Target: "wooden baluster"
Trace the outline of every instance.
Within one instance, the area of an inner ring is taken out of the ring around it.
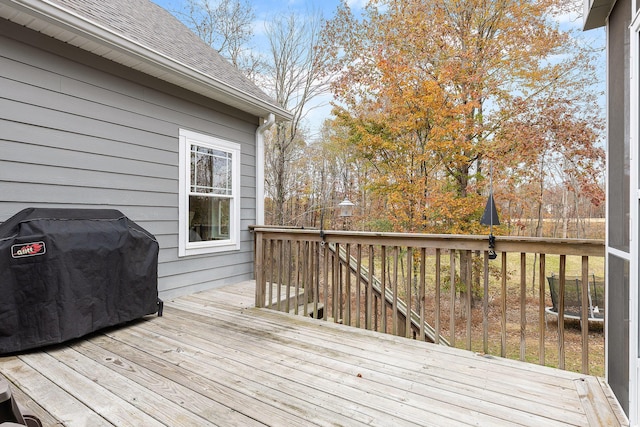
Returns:
[[[334,318],[334,322],[341,322],[341,312],[339,311],[340,305],[339,301],[340,299],[340,269],[339,252],[340,248],[338,243],[336,243],[335,248],[333,260],[334,260],[333,266],[332,301],[332,313]]]
[[[436,249],[435,268],[435,343],[438,344],[440,343],[441,328],[441,312],[440,308],[441,298],[441,248]]]
[[[413,249],[409,247],[407,248],[406,269],[407,273],[406,282],[406,301],[405,332],[405,336],[410,339],[413,335],[412,331],[413,331],[411,322],[412,304],[412,279],[413,257]]]
[[[426,248],[421,248],[420,253],[420,267],[419,290],[418,300],[420,312],[420,327],[419,332],[421,341],[425,341],[425,330],[424,326],[425,322],[425,300],[426,290],[425,292],[426,284]],[[434,341],[437,345],[438,341],[437,335]]]
[[[313,314],[313,306],[309,307],[310,303],[312,303],[314,298],[314,292],[315,286],[314,279],[315,263],[314,248],[315,244],[312,240],[307,243],[307,286],[308,290],[304,305],[304,315],[307,316]],[[311,313],[309,313],[309,308],[311,308]]]
[[[361,302],[362,282],[361,278],[362,260],[362,245],[358,243],[357,245],[356,254],[357,259],[356,262],[356,318],[356,327],[359,328],[361,327]]]
[[[337,267],[339,272],[338,275],[339,280],[338,283],[338,309],[339,313],[340,323],[344,324],[344,281],[343,272],[344,274],[344,266],[341,258],[338,254],[337,263]]]
[[[372,317],[374,314],[373,293],[374,267],[374,246],[370,244],[369,249],[369,263],[367,284],[366,305],[367,303],[366,316],[366,328],[370,330],[373,329]]]
[[[525,362],[526,358],[526,253],[521,253],[520,258],[520,360]]]
[[[506,357],[507,349],[507,279],[507,253],[502,251],[502,255],[501,259],[502,263],[501,268],[501,357]]]
[[[320,292],[320,265],[321,247],[320,242],[314,242],[313,245],[314,248],[313,251],[315,255],[314,258],[314,275],[315,277],[313,281],[314,285],[313,306],[313,318],[319,318]]]
[[[450,252],[450,345],[455,348],[455,310],[456,288],[455,274],[456,262],[456,257],[455,250],[451,249]]]
[[[582,314],[581,330],[582,334],[582,373],[587,374],[589,373],[589,366],[588,337],[589,325],[588,323],[590,303],[589,296],[589,260],[588,256],[583,256],[582,259]]]
[[[564,331],[565,294],[566,274],[566,255],[560,255],[559,276],[558,303],[558,367],[561,369],[565,369],[565,354]]]
[[[283,242],[280,238],[277,242],[277,253],[278,259],[276,260],[277,274],[277,287],[276,291],[277,299],[277,310],[280,311],[282,310],[282,297],[281,292],[282,294],[283,274],[283,263],[284,259],[283,246]]]
[[[483,298],[483,351],[486,355],[489,352],[488,347],[489,336],[488,335],[488,320],[489,310],[488,305],[489,283],[489,261],[488,252],[484,250],[483,277],[484,291]]]
[[[545,334],[546,330],[545,313],[545,307],[546,303],[545,298],[546,266],[546,255],[540,252],[539,257],[539,364],[545,366]]]
[[[310,300],[310,291],[309,272],[310,268],[309,263],[310,241],[303,241],[303,260],[302,266],[303,288],[303,296],[302,313],[305,317],[308,316],[308,304]]]
[[[288,312],[291,310],[290,303],[291,298],[290,275],[291,267],[290,258],[290,254],[291,240],[287,239],[287,240],[283,242],[283,251],[281,261],[283,273],[282,275],[283,279],[283,284],[285,287],[285,311]]]
[[[467,282],[466,286],[467,292],[467,345],[467,350],[472,350],[472,301],[473,287],[472,268],[473,258],[472,251],[467,251],[467,259],[468,261],[466,265],[467,271]]]
[[[386,304],[386,269],[387,271],[386,262],[386,251],[387,247],[383,245],[381,248],[381,291],[380,302],[381,306],[380,313],[380,318],[381,330],[383,333],[387,333],[387,327]]]
[[[378,306],[378,301],[379,299],[376,295],[374,298],[374,330],[377,331],[381,331],[377,328],[379,327],[379,323],[378,321],[379,317]]]
[[[345,311],[344,324],[351,326],[351,314],[352,308],[351,299],[352,295],[351,288],[350,256],[351,248],[351,244],[346,244],[345,249],[345,258],[346,262],[344,266],[345,274]]]
[[[323,287],[323,320],[327,321],[329,308],[328,304],[329,286],[329,258],[328,245],[322,241],[321,247],[323,252],[324,264],[324,269],[323,280],[324,278]]]
[[[295,272],[295,276],[296,278],[295,283],[294,306],[294,312],[297,316],[299,313],[299,308],[300,304],[299,297],[300,293],[301,271],[301,264],[300,266],[302,255],[301,257],[302,249],[302,242],[298,241],[296,243],[296,255],[294,260]]]
[[[273,269],[276,262],[274,259],[275,245],[275,241],[270,239],[269,264],[269,278],[268,301],[268,307],[273,309],[273,287],[274,273]]]
[[[398,272],[399,250],[398,246],[394,246],[393,255],[393,263],[394,271],[393,269],[392,291],[392,332],[394,335],[398,335],[398,283]]]
[[[331,251],[331,276],[332,280],[331,285],[331,295],[332,317],[334,318],[334,322],[342,322],[341,315],[339,311],[340,304],[339,306],[340,278],[340,266],[339,245],[336,243]]]

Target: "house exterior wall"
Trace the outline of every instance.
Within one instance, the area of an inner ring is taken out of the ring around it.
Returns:
[[[159,289],[163,298],[253,278],[253,239],[247,227],[255,222],[255,134],[258,118],[72,47],[6,21],[0,21],[0,223],[27,206],[49,207],[110,208],[119,210],[156,236],[160,244],[159,263]],[[241,144],[241,249],[237,251],[178,258],[178,137],[182,128]]]

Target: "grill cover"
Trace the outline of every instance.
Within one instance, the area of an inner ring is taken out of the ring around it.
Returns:
[[[120,324],[158,311],[157,272],[158,244],[154,237],[117,210],[29,208],[21,211],[0,225],[0,354],[24,350],[77,338],[102,328]]]

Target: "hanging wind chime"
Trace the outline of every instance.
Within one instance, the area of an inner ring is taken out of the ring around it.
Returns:
[[[489,246],[488,257],[492,260],[497,258],[497,255],[495,251],[495,237],[493,234],[493,225],[500,225],[498,214],[496,209],[493,194],[493,169],[491,165],[490,170],[490,192],[488,200],[484,211],[482,217],[480,221],[481,225],[490,225]]]

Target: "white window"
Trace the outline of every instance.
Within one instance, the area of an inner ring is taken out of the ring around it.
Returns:
[[[214,137],[181,129],[179,137],[180,162],[179,197],[179,257],[240,249],[240,145]]]

